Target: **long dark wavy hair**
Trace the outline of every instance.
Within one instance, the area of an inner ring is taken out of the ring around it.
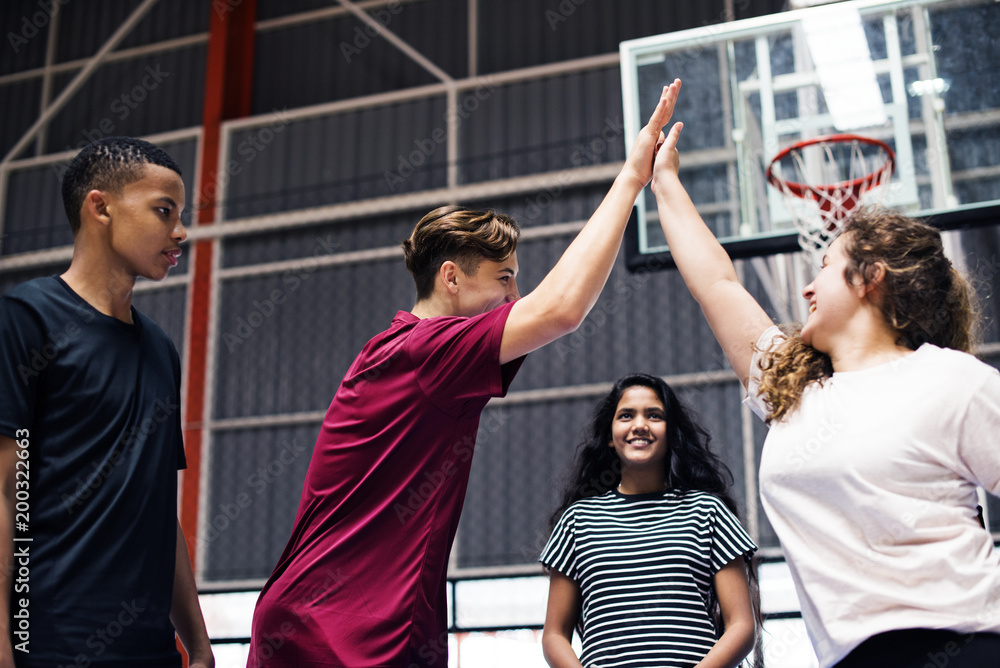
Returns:
[[[612,425],[621,397],[627,389],[638,386],[649,388],[656,393],[664,408],[667,444],[667,454],[664,460],[665,488],[675,491],[698,491],[710,493],[720,499],[736,517],[742,515],[730,492],[734,479],[731,471],[711,447],[711,436],[700,424],[691,410],[679,400],[672,388],[659,377],[642,373],[633,373],[617,379],[608,394],[597,404],[583,442],[579,445],[573,469],[565,487],[560,505],[552,515],[550,523],[553,527],[566,509],[580,499],[601,495],[615,488],[621,481],[622,467],[615,448],[608,446],[612,441]],[[762,632],[757,565],[758,558],[754,558],[748,564],[749,581],[757,631],[752,667],[763,667]],[[721,636],[724,626],[717,598],[713,588],[710,593],[709,610]]]

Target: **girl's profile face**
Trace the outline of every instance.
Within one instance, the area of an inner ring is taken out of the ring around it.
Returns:
[[[612,442],[608,445],[615,449],[623,466],[635,468],[662,467],[668,448],[666,433],[667,429],[665,407],[657,394],[653,389],[643,386],[631,386],[624,391],[618,403],[612,422]]]
[[[865,289],[862,281],[856,276],[854,284],[848,283],[845,274],[849,259],[845,251],[846,235],[841,234],[830,246],[823,260],[822,268],[811,283],[803,291],[803,296],[809,303],[809,314],[801,333],[802,341],[822,352],[829,352],[829,336],[835,333],[860,310]]]

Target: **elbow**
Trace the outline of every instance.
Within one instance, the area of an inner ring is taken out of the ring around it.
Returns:
[[[580,328],[589,313],[590,309],[581,307],[568,303],[559,303],[552,309],[550,321],[551,325],[559,331],[561,335],[571,334]]]
[[[737,640],[738,654],[742,657],[748,656],[754,651],[756,644],[758,630],[756,624],[751,621],[744,623],[740,623],[730,630]]]

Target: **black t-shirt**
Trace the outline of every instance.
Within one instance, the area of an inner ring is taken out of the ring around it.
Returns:
[[[31,541],[15,542],[15,552],[28,548],[29,578],[11,593],[11,611],[20,610],[25,599],[30,613],[30,654],[14,650],[17,666],[181,666],[169,617],[175,561],[177,514],[177,469],[185,467],[180,416],[180,361],[175,347],[160,327],[133,308],[133,325],[105,315],[90,306],[57,276],[25,282],[0,299],[0,434],[28,441],[27,502],[30,506],[27,530],[15,524],[15,537],[31,537]]]

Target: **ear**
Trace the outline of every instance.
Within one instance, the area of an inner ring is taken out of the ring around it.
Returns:
[[[99,224],[106,225],[110,224],[111,220],[111,214],[109,210],[109,198],[106,192],[95,189],[89,191],[85,197],[82,207],[81,216],[81,222],[89,218],[96,220]]]
[[[886,264],[880,261],[873,264],[869,272],[868,280],[864,287],[865,295],[868,295],[880,288],[882,282],[885,278],[886,272]]]
[[[456,263],[450,260],[446,260],[441,265],[439,269],[439,278],[450,294],[455,294],[458,289],[458,267]]]

